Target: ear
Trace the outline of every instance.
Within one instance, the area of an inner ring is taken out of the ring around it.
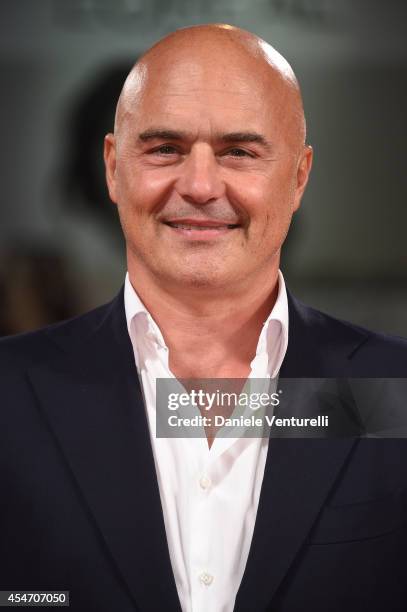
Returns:
[[[308,180],[312,165],[313,155],[313,150],[311,146],[305,145],[301,153],[298,163],[297,170],[296,185],[294,199],[294,203],[293,212],[297,211],[300,205],[302,196],[305,190]]]
[[[104,152],[105,172],[106,180],[110,198],[114,203],[117,203],[116,184],[116,141],[114,136],[111,132],[105,136],[104,141]]]

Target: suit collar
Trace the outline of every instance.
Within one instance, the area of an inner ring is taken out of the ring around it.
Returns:
[[[335,377],[351,375],[351,358],[358,348],[367,341],[368,335],[366,331],[323,314],[301,303],[287,290],[289,328],[287,350],[280,371],[280,377]],[[110,362],[106,357],[106,344],[114,346],[116,353],[121,355],[122,364],[133,371],[134,365],[124,309],[124,286],[112,302],[66,324],[50,327],[48,333],[50,340],[55,343],[66,353],[78,354],[92,352],[92,362],[95,367],[105,368]]]
[[[356,351],[368,338],[367,333],[361,329],[340,321],[302,304],[287,290],[289,314],[289,335],[287,351],[280,372],[280,378],[296,378],[307,377],[311,378],[351,376],[352,356]]]

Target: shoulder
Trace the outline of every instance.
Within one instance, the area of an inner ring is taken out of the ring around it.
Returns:
[[[101,323],[105,317],[111,303],[99,307],[79,316],[50,325],[35,331],[0,338],[0,370],[3,374],[12,369],[24,368],[54,359],[60,354],[86,341],[89,336]]]
[[[303,315],[310,326],[312,326],[315,332],[329,338],[344,337],[349,337],[358,338],[362,341],[368,341],[373,344],[384,348],[391,347],[402,350],[407,350],[407,339],[400,336],[388,334],[372,330],[345,320],[340,319],[295,300],[301,307]]]
[[[343,346],[347,349],[347,358],[352,367],[352,376],[393,377],[407,377],[407,339],[397,336],[374,331],[331,316],[314,308],[305,305],[293,298],[298,314],[313,340],[319,347],[323,347],[327,355],[332,352],[339,352]]]

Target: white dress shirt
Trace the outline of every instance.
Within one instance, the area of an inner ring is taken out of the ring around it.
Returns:
[[[169,368],[169,352],[159,328],[135,292],[127,274],[124,295],[127,325],[134,352],[136,365],[142,386],[159,488],[170,557],[178,594],[183,612],[233,612],[236,595],[246,566],[254,528],[268,447],[269,438],[215,438],[210,450],[206,438],[156,438],[156,378],[175,378]],[[276,378],[286,352],[288,340],[288,310],[287,297],[283,275],[279,272],[279,288],[276,302],[261,331],[249,378]]]

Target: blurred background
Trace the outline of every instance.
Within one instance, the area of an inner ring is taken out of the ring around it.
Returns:
[[[148,0],[2,0],[0,7],[2,106],[0,241],[0,336],[28,330],[80,313],[111,299],[123,283],[125,271],[124,250],[115,208],[107,198],[102,160],[103,135],[112,129],[116,101],[127,72],[139,55],[157,39],[176,28],[199,23],[226,22],[251,30],[273,44],[293,66],[302,86],[308,126],[308,140],[314,149],[314,168],[301,210],[295,217],[281,264],[288,286],[305,302],[334,315],[374,329],[407,336],[407,178],[405,156],[407,129],[407,48],[406,37],[407,3],[403,0],[378,1],[370,0]]]

